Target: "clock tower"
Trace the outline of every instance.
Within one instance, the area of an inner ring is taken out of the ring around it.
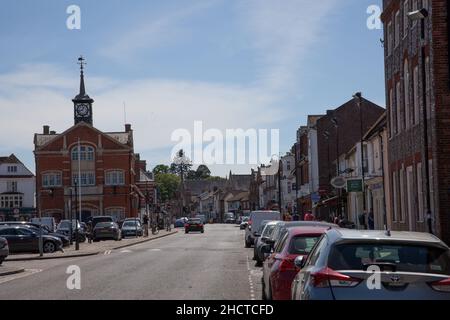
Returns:
[[[80,90],[78,95],[72,100],[74,104],[74,120],[75,124],[82,122],[89,123],[87,124],[93,125],[93,120],[92,105],[94,100],[89,97],[86,93],[84,81],[84,72],[85,60],[81,55],[78,60],[78,64],[80,65]]]

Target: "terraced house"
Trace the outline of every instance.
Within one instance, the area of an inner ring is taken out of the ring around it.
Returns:
[[[389,132],[388,144],[390,185],[393,196],[390,202],[393,228],[399,230],[426,231],[435,233],[448,243],[450,242],[450,132],[449,128],[450,114],[449,32],[450,28],[449,14],[450,6],[449,1],[441,0],[384,0],[382,18],[384,25],[384,46],[387,113]]]

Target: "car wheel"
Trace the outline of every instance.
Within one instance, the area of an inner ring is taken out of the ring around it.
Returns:
[[[202,230],[201,233],[204,233],[204,230]]]
[[[1,259],[0,257],[0,264],[1,266],[4,260],[3,256]]]
[[[185,233],[188,234],[190,232],[186,230]]]
[[[250,248],[251,246],[251,244],[247,238],[245,241],[245,246],[246,248]]]
[[[43,248],[44,253],[54,253],[56,251],[56,247],[55,243],[51,242],[52,241],[48,241],[44,243]]]

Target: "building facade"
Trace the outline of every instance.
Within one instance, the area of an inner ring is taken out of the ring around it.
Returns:
[[[384,44],[386,99],[388,108],[389,149],[389,172],[393,197],[389,204],[392,212],[392,227],[397,230],[426,231],[435,233],[450,244],[450,198],[449,194],[450,184],[450,131],[448,127],[450,112],[449,31],[450,27],[449,16],[450,5],[448,1],[440,0],[426,1],[414,0],[384,0],[383,4]]]
[[[35,216],[35,176],[13,153],[9,156],[5,157],[0,157],[0,221],[11,220],[27,220]]]
[[[133,132],[129,124],[125,125],[124,131],[112,132],[102,132],[93,126],[93,100],[86,94],[84,81],[83,62],[81,60],[80,93],[73,99],[74,107],[74,125],[62,133],[57,133],[50,130],[49,126],[44,126],[42,133],[36,133],[34,137],[36,173],[37,207],[42,216],[51,216],[59,219],[79,218],[83,221],[87,221],[90,217],[98,215],[111,215],[115,221],[128,217],[138,217],[143,194],[137,186],[139,172],[133,145]]]

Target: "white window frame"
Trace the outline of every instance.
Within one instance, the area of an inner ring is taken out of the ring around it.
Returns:
[[[72,185],[80,185],[83,187],[91,186],[95,186],[96,185],[96,181],[95,172],[93,171],[82,171],[81,174],[81,179],[78,179],[78,172],[72,174]]]
[[[42,173],[42,186],[45,187],[49,188],[56,187],[61,187],[62,185],[62,173],[60,172],[46,172]]]
[[[422,163],[418,163],[416,166],[417,186],[417,195],[418,203],[417,201],[418,211],[418,221],[420,222],[424,222],[424,216],[425,218],[424,209],[424,205],[423,182]]]
[[[394,38],[395,43],[394,47],[396,48],[399,46],[400,42],[400,11],[397,11],[395,15],[395,29],[394,34],[395,40]]]
[[[401,84],[402,83],[398,82],[396,84],[396,111],[397,129],[397,133],[401,133],[403,129],[402,119],[401,112]]]
[[[410,91],[409,89],[410,81],[409,64],[407,58],[404,63],[404,99],[405,117],[406,121],[405,122],[405,126],[407,130],[411,125],[411,121],[410,103]]]
[[[125,174],[124,170],[116,169],[114,170],[109,170],[105,172],[105,185],[110,186],[121,186],[125,185]]]
[[[72,149],[71,156],[72,161],[78,161],[78,155],[80,154],[80,161],[92,161],[96,160],[94,155],[95,151],[93,147],[91,146],[85,145],[81,145],[80,148],[81,152],[79,153],[78,150],[78,146],[76,146]]]
[[[413,73],[413,80],[414,100],[414,124],[418,124],[420,121],[420,100],[419,95],[420,97],[419,90],[419,67],[415,65]]]
[[[408,15],[409,11],[409,0],[405,0],[404,4],[403,5],[403,40],[408,35],[409,27],[409,19]]]

